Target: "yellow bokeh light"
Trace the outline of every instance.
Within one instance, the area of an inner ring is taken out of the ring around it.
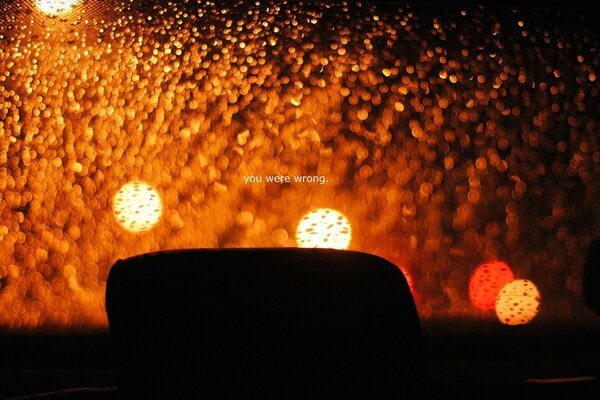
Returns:
[[[528,323],[537,315],[540,305],[540,293],[536,286],[532,281],[523,279],[517,279],[505,285],[500,291],[496,300],[496,313],[499,319],[503,324],[510,325],[520,325]]]
[[[299,247],[308,248],[324,248],[347,249],[350,243],[351,237],[351,227],[346,217],[338,211],[331,209],[318,209],[310,212],[303,217],[297,227],[296,236],[297,243]]]
[[[36,6],[43,12],[52,16],[68,13],[76,6],[82,1],[80,0],[36,0]]]
[[[114,197],[113,206],[114,215],[116,219],[123,228],[131,232],[140,233],[150,229],[159,221],[162,211],[162,205],[160,197],[157,191],[151,186],[143,182],[137,181],[133,181],[127,183],[121,187]]]

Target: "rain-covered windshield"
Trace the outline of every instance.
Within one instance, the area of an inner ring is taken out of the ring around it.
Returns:
[[[600,236],[600,131],[598,27],[579,9],[458,6],[444,7],[362,2],[48,1],[0,1],[0,330],[107,327],[104,300],[107,272],[117,259],[155,250],[197,247],[282,247],[309,246],[345,248],[381,255],[401,268],[411,285],[421,320],[451,319],[509,325],[574,320],[597,322],[582,300],[583,265],[591,243]]]

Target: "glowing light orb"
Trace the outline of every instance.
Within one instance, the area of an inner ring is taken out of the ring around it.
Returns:
[[[494,310],[498,294],[502,287],[514,280],[514,275],[510,267],[505,263],[501,261],[490,261],[477,267],[471,276],[469,283],[469,296],[472,304],[476,307],[485,311],[490,310]]]
[[[324,248],[347,249],[350,243],[351,237],[351,227],[346,217],[338,211],[331,209],[316,209],[306,214],[299,222],[296,233],[296,238],[298,246],[304,248]]]
[[[68,13],[76,6],[82,1],[80,0],[36,0],[35,4],[41,11],[52,16]]]
[[[498,318],[503,324],[512,325],[520,325],[528,323],[537,315],[540,305],[540,294],[536,286],[531,280],[519,279],[506,284],[499,292],[496,302],[496,313]]]
[[[162,211],[162,204],[158,192],[152,187],[144,182],[136,181],[131,181],[122,186],[114,196],[113,207],[114,214],[116,219],[123,228],[131,232],[140,233],[150,229],[159,221]]]

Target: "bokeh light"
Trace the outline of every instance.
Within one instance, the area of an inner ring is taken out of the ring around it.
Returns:
[[[149,230],[159,221],[162,211],[162,203],[158,192],[151,186],[143,182],[137,181],[133,181],[127,183],[121,187],[115,195],[113,205],[114,214],[117,221],[123,228],[131,232],[140,233]]]
[[[537,314],[539,310],[541,300],[539,291],[537,287],[532,281],[524,279],[517,279],[505,285],[498,294],[496,302],[496,313],[498,318],[503,324],[510,325],[521,325],[530,322]]]
[[[35,0],[35,3],[38,8],[45,13],[51,16],[55,16],[68,13],[83,0]]]
[[[577,12],[532,8],[426,7],[375,2],[192,1],[89,0],[56,17],[50,17],[31,0],[17,1],[0,0],[0,328],[106,325],[104,294],[106,277],[114,260],[164,248],[296,246],[295,230],[303,213],[327,205],[347,213],[352,223],[351,249],[375,254],[410,267],[419,313],[424,319],[460,316],[488,318],[472,303],[467,289],[473,266],[505,256],[519,261],[519,273],[532,278],[544,294],[544,317],[569,318],[577,314],[584,260],[591,240],[600,236],[600,143],[597,139],[600,122],[599,38],[596,18]],[[122,184],[133,179],[149,182],[159,191],[164,208],[159,225],[141,235],[128,233],[114,220],[113,199]],[[244,176],[324,176],[321,182],[244,183]]]
[[[501,261],[489,261],[477,267],[472,274],[469,283],[469,296],[473,305],[478,308],[485,311],[490,310],[494,310],[497,296],[502,287],[514,280],[514,275],[510,267],[505,263]]]
[[[327,208],[320,208],[312,211],[306,214],[299,222],[296,232],[296,240],[299,247],[308,248],[324,248],[347,249],[350,243],[352,231],[349,223],[346,217],[341,213],[335,210]]]

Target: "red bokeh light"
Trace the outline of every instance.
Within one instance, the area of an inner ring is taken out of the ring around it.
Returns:
[[[495,309],[495,304],[497,296],[503,286],[514,280],[514,275],[510,267],[505,263],[501,261],[490,261],[481,265],[476,268],[471,276],[469,283],[469,296],[473,305],[478,308],[485,311]]]

